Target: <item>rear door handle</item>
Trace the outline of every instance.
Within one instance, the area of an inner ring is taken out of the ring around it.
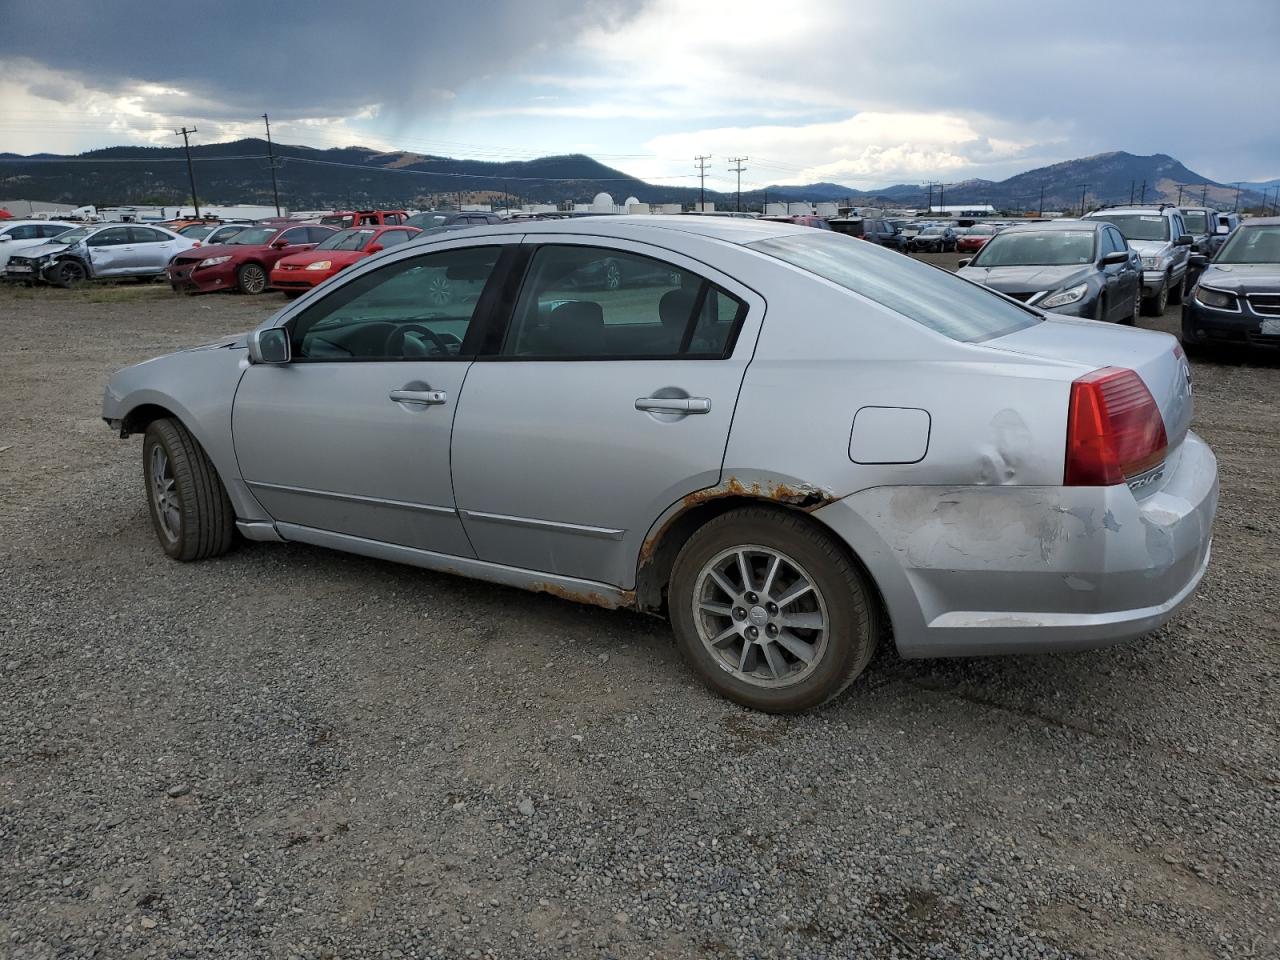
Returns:
[[[654,412],[676,412],[690,414],[705,414],[710,412],[711,406],[711,399],[703,397],[666,398],[649,397],[635,399],[635,409],[639,411]]]
[[[440,390],[419,390],[398,389],[390,391],[389,398],[394,402],[425,405],[439,405],[447,402],[447,392]]]

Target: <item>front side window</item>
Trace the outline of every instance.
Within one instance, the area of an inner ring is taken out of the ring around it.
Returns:
[[[290,321],[293,357],[313,361],[448,359],[462,355],[462,348],[482,294],[493,273],[502,248],[497,245],[443,251],[398,261],[362,275],[338,288]]]
[[[115,227],[103,230],[93,235],[88,241],[89,246],[94,247],[124,245],[130,242],[128,227]]]
[[[730,350],[745,309],[738,300],[696,275],[667,262],[618,250],[584,246],[541,245],[533,257],[500,354],[507,357],[533,359],[621,359],[695,357],[722,357]]]
[[[750,248],[779,259],[876,302],[936,332],[961,342],[979,342],[1008,334],[1041,322],[1037,315],[980,286],[913,259],[836,234],[815,231],[801,235],[774,238],[748,244]]]
[[[287,246],[306,244],[309,242],[307,228],[294,228],[283,233],[279,239],[282,242]]]
[[[39,237],[38,229],[38,225],[19,225],[11,228],[3,233],[12,240],[24,240],[35,239]]]
[[[156,230],[144,227],[130,227],[130,233],[133,243],[154,243],[167,241],[171,238],[167,235]]]

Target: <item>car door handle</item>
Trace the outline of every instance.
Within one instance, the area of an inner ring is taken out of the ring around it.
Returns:
[[[648,397],[635,399],[635,409],[639,411],[654,412],[676,412],[690,414],[705,414],[711,411],[711,399],[704,397],[665,398]]]
[[[438,405],[446,403],[448,398],[446,392],[441,390],[419,390],[397,389],[390,392],[389,397],[393,402],[426,405]]]

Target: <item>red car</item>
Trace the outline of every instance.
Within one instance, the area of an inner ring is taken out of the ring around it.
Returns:
[[[998,228],[992,225],[979,224],[961,231],[956,241],[956,252],[971,254],[978,251],[995,235],[999,232]]]
[[[286,296],[295,297],[317,285],[334,274],[366,257],[389,247],[405,242],[421,232],[418,228],[403,226],[369,226],[347,229],[334,233],[308,252],[287,256],[278,261],[270,273],[270,285],[285,292]]]
[[[167,269],[168,280],[175,291],[208,292],[227,289],[237,289],[246,294],[260,294],[266,290],[271,269],[281,258],[309,250],[335,232],[333,228],[316,225],[281,226],[256,225],[247,227],[223,243],[185,252],[172,260]]]
[[[331,214],[321,217],[319,222],[323,225],[332,226],[339,229],[343,229],[358,226],[394,225],[404,224],[410,218],[406,210],[362,210],[360,211],[335,211]]]

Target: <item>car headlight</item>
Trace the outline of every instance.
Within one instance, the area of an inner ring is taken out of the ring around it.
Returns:
[[[322,260],[320,261],[312,262],[305,267],[306,270],[315,271],[326,270],[330,269],[332,265],[332,261],[328,260]]]
[[[1048,309],[1063,306],[1077,302],[1083,298],[1087,292],[1089,286],[1085,283],[1081,283],[1051,296],[1039,302],[1036,306]]]
[[[209,267],[221,264],[229,261],[233,258],[228,255],[206,258],[197,264],[197,268]]]
[[[1141,258],[1143,267],[1145,270],[1161,270],[1164,266],[1164,258],[1160,256],[1149,257],[1145,256]]]
[[[1202,304],[1211,308],[1235,311],[1239,309],[1237,297],[1229,293],[1201,286],[1196,286],[1195,299]]]

